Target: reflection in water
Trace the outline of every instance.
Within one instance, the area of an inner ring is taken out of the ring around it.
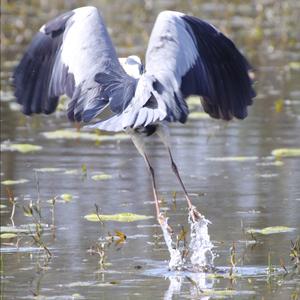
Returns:
[[[164,300],[172,300],[174,295],[179,294],[180,294],[183,282],[184,282],[184,278],[188,279],[192,284],[190,286],[190,296],[197,299],[206,300],[210,299],[210,296],[204,295],[201,296],[201,292],[202,293],[207,290],[211,290],[213,288],[214,280],[212,279],[207,278],[207,274],[205,273],[192,273],[187,275],[185,278],[182,274],[177,276],[175,275],[168,277],[170,284],[168,289],[165,293],[164,296]]]
[[[175,276],[173,275],[168,278],[170,282],[168,289],[165,293],[164,296],[164,300],[171,300],[174,294],[176,294],[175,295],[180,293],[182,285],[184,278],[181,276]]]

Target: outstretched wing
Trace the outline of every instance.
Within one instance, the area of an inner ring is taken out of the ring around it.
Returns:
[[[27,115],[34,113],[52,113],[56,108],[60,94],[66,94],[71,100],[68,107],[68,116],[70,120],[89,122],[94,117],[100,114],[105,108],[110,110],[112,114],[117,114],[124,110],[134,95],[136,80],[126,74],[119,62],[114,48],[104,23],[97,9],[93,7],[82,7],[66,13],[45,24],[35,36],[13,74],[13,80],[17,101],[23,106],[23,112]]]
[[[152,31],[146,55],[146,74],[156,77],[156,85],[159,89],[157,96],[166,104],[167,120],[184,122],[187,118],[188,110],[184,99],[190,95],[203,95],[202,104],[204,109],[211,117],[229,120],[233,117],[244,119],[247,115],[247,106],[252,103],[252,99],[255,95],[248,73],[251,68],[244,56],[240,53],[231,40],[211,25],[195,17],[172,11],[163,11],[158,17]]]

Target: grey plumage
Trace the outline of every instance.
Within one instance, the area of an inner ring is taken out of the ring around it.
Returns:
[[[23,112],[28,115],[35,113],[52,113],[55,109],[60,95],[65,94],[70,98],[67,115],[70,121],[95,122],[89,126],[111,131],[120,131],[129,128],[145,127],[161,121],[178,122],[184,123],[187,119],[189,111],[185,98],[193,94],[202,96],[202,104],[205,111],[213,117],[228,120],[233,117],[244,118],[247,114],[247,106],[251,104],[255,95],[248,72],[251,68],[247,61],[230,40],[211,25],[199,19],[178,12],[166,11],[159,13],[151,34],[146,54],[145,72],[140,74],[140,78],[129,76],[120,64],[102,18],[95,7],[83,7],[66,13],[47,23],[34,38],[14,73],[15,94],[18,101],[23,107]],[[134,57],[127,60],[134,66]],[[135,63],[141,69],[142,65]]]

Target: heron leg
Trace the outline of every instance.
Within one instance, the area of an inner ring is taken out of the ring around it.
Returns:
[[[160,208],[159,203],[157,190],[156,185],[154,170],[150,163],[148,158],[146,154],[144,152],[143,157],[144,159],[148,168],[151,178],[152,187],[155,203],[156,211],[158,219],[160,215]]]
[[[176,164],[175,163],[174,159],[173,159],[170,147],[170,137],[168,127],[164,124],[162,122],[158,128],[157,133],[160,137],[166,147],[167,148],[171,163],[172,169],[178,180],[184,192],[186,200],[187,200],[189,210],[192,221],[194,222],[200,219],[201,215],[197,210],[195,206],[192,203],[189,196],[187,191],[181,178]]]
[[[168,146],[168,151],[171,163],[172,169],[178,180],[184,192],[188,205],[191,217],[194,222],[200,219],[201,215],[197,210],[195,206],[192,203],[186,189],[184,184],[181,178],[177,167],[172,156],[170,148]]]
[[[157,219],[160,225],[161,225],[165,224],[166,220],[166,219],[162,213],[160,212],[160,208],[157,190],[156,185],[155,177],[155,173],[153,168],[151,165],[145,150],[143,139],[138,134],[133,132],[129,132],[129,133],[134,144],[138,151],[144,159],[145,162],[147,166],[151,177],[151,181],[155,204]],[[171,233],[172,231],[171,227],[169,227],[168,225],[168,229]]]

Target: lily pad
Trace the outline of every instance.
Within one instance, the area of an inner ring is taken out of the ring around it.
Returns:
[[[30,144],[16,144],[8,142],[5,142],[1,144],[1,151],[16,151],[22,153],[36,152],[42,150],[42,146]]]
[[[18,235],[15,233],[1,233],[0,235],[0,239],[9,239],[14,238]]]
[[[80,174],[80,171],[77,169],[69,169],[71,170],[66,170],[64,173],[64,174],[69,175],[76,175]]]
[[[300,62],[298,61],[291,61],[293,62],[289,62],[289,64],[288,64],[290,68],[290,69],[295,70],[300,70]]]
[[[25,179],[20,179],[16,180],[7,180],[1,181],[1,184],[4,185],[14,185],[21,184],[29,182],[29,180]]]
[[[130,138],[128,135],[124,134],[104,135],[100,135],[95,133],[83,132],[79,132],[74,130],[68,129],[64,129],[62,130],[58,130],[50,132],[46,132],[42,133],[47,139],[55,139],[79,140],[77,139],[86,140],[100,142],[104,141],[108,141],[126,139]]]
[[[97,174],[92,176],[91,178],[96,181],[103,180],[107,180],[112,178],[112,175],[107,174],[103,173],[99,174]]]
[[[296,157],[300,156],[300,148],[277,148],[279,149],[275,149],[270,153],[277,158],[286,157]]]
[[[90,214],[83,217],[89,221],[95,222],[99,222],[99,218],[100,218],[101,221],[107,221],[126,222],[131,222],[149,219],[154,217],[151,216],[141,215],[130,213],[118,213],[120,214],[108,215],[102,215]]]
[[[257,229],[251,228],[247,230],[247,233],[258,233],[264,235],[274,234],[279,233],[284,233],[291,232],[295,230],[295,228],[283,226],[273,226],[269,227],[266,227],[262,229]]]
[[[70,194],[65,193],[59,196],[66,202],[68,202],[72,200],[73,198],[74,197]]]

